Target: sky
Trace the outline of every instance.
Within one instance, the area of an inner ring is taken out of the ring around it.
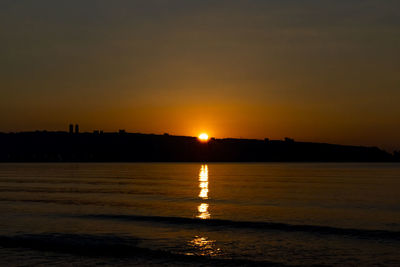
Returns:
[[[400,149],[400,0],[213,0],[162,0],[130,1],[86,0],[53,1],[2,0],[0,6],[0,132],[43,130],[68,130],[69,123],[78,123],[83,131],[101,130],[114,131],[121,129],[132,132],[197,136],[201,131],[217,138],[233,137],[282,139],[288,136],[296,140],[358,145],[378,146],[387,150]]]

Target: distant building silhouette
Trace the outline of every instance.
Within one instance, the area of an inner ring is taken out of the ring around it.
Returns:
[[[73,124],[70,124],[69,127],[69,133],[72,134],[73,132]]]
[[[285,142],[293,143],[294,141],[294,139],[286,137],[284,138]]]
[[[79,126],[77,123],[75,126],[75,134],[79,134]]]
[[[124,129],[120,129],[119,132],[119,134],[125,134],[126,132]]]

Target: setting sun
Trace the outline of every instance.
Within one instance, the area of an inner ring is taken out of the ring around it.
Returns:
[[[208,141],[209,137],[208,134],[204,133],[201,133],[198,137],[198,139],[201,141],[205,141],[203,142]]]

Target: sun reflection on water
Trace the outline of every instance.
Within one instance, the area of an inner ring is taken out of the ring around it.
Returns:
[[[196,251],[195,255],[208,256],[215,256],[221,253],[220,248],[216,248],[215,242],[217,241],[213,240],[210,240],[206,237],[204,237],[196,236],[193,240],[189,241],[188,244],[189,246],[194,248]]]
[[[198,208],[199,216],[198,214],[197,218],[204,219],[209,219],[211,216],[209,212],[208,213],[208,209],[209,205],[207,203],[203,203],[199,205]]]
[[[208,166],[206,165],[201,165],[201,167],[199,175],[199,181],[205,182],[208,181]]]
[[[209,193],[208,184],[209,186],[208,177],[208,166],[206,165],[201,165],[199,176],[199,185],[200,191],[198,197],[204,200],[208,200],[208,191]],[[208,210],[209,206],[207,203],[201,203],[197,208],[199,213],[196,218],[205,219],[210,219],[211,216]]]
[[[196,217],[200,219],[210,219],[211,215],[209,211],[209,204],[205,202],[207,202],[209,198],[208,196],[209,190],[209,177],[208,166],[205,164],[201,166],[199,174],[199,179],[198,177],[200,191],[198,196],[201,200],[201,204],[197,206],[197,211],[198,213]],[[194,236],[196,237],[188,242],[188,246],[192,248],[190,250],[194,249],[194,253],[189,253],[190,255],[209,256],[216,256],[221,254],[221,249],[216,247],[215,240],[209,240],[208,237]]]

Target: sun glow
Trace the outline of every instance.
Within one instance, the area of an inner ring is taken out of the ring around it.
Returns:
[[[199,140],[204,142],[208,141],[209,137],[207,133],[201,133],[198,137]]]

